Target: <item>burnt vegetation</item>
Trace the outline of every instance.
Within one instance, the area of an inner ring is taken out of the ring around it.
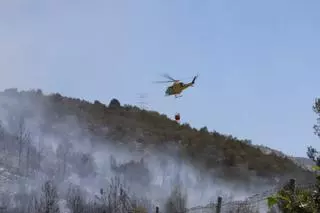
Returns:
[[[110,163],[111,168],[118,176],[122,176],[126,179],[123,181],[133,182],[142,184],[146,184],[145,185],[149,183],[151,179],[151,175],[150,172],[144,163],[143,158],[138,162],[132,160],[126,163],[120,164],[118,164],[113,156],[111,156]]]
[[[143,159],[120,164],[112,157],[107,160],[113,173],[117,176],[94,197],[89,197],[77,186],[70,186],[67,194],[60,193],[56,186],[57,181],[61,181],[74,172],[81,178],[96,178],[96,165],[92,154],[74,151],[71,140],[78,140],[69,136],[73,133],[60,131],[66,129],[63,121],[70,120],[68,124],[73,122],[80,126],[80,132],[73,134],[80,139],[82,135],[90,135],[91,144],[97,141],[109,141],[126,145],[139,144],[140,148],[156,147],[162,151],[169,152],[165,147],[174,144],[179,148],[179,155],[181,159],[203,167],[207,171],[213,171],[224,180],[249,181],[252,176],[264,178],[273,181],[275,176],[286,179],[293,176],[302,181],[307,181],[313,178],[314,174],[299,167],[288,158],[282,157],[272,153],[268,154],[263,153],[259,148],[252,146],[250,140],[240,140],[233,136],[221,134],[215,131],[210,132],[206,127],[199,129],[192,128],[189,124],[180,124],[157,112],[140,109],[135,106],[121,105],[119,100],[112,99],[108,106],[96,100],[93,104],[87,101],[63,96],[59,94],[44,95],[40,90],[19,92],[15,89],[10,89],[0,93],[1,98],[10,97],[10,101],[21,103],[26,101],[43,106],[45,112],[40,115],[42,120],[38,132],[39,136],[36,142],[30,133],[26,119],[39,116],[39,112],[31,107],[19,111],[4,101],[0,107],[7,112],[6,126],[0,122],[0,166],[10,171],[10,179],[14,178],[12,174],[22,177],[34,177],[40,171],[51,177],[53,181],[47,181],[43,184],[40,195],[29,191],[27,196],[23,193],[12,196],[5,193],[0,194],[0,207],[2,212],[39,212],[54,213],[63,212],[62,207],[70,209],[72,213],[99,212],[104,213],[145,212],[150,204],[141,198],[130,195],[123,183],[138,183],[145,186],[151,181],[151,175]],[[166,213],[185,212],[187,196],[178,185],[173,191],[164,206]],[[51,154],[44,151],[44,134],[51,135],[55,133],[59,135],[60,142],[56,149],[56,162],[52,162],[45,156]],[[63,206],[60,202],[63,198],[66,202]],[[124,181],[120,181],[119,177],[124,177]],[[6,175],[1,173],[1,179]]]
[[[214,169],[219,172],[224,179],[240,178],[245,180],[254,175],[261,177],[279,177],[291,175],[302,179],[309,178],[311,173],[303,170],[294,163],[288,158],[279,156],[275,154],[265,154],[259,148],[252,146],[250,140],[242,140],[230,135],[224,135],[214,131],[209,132],[206,126],[198,130],[192,127],[188,124],[179,124],[166,116],[157,112],[140,109],[136,106],[126,105],[121,106],[119,101],[116,99],[111,100],[110,104],[106,105],[97,100],[92,103],[87,101],[74,98],[64,97],[59,94],[43,95],[41,90],[34,91],[20,92],[14,89],[10,89],[1,94],[4,96],[9,95],[22,100],[25,98],[30,98],[45,105],[50,115],[47,119],[53,122],[61,119],[65,119],[67,115],[75,116],[81,125],[83,130],[99,138],[104,138],[125,143],[136,141],[144,147],[151,145],[156,146],[160,146],[172,142],[181,145],[180,153],[183,158],[195,163],[199,163],[209,170]],[[74,158],[83,158],[84,165],[88,164],[88,170],[90,170],[90,161],[89,156],[74,156]],[[61,155],[66,157],[68,148],[61,147]],[[19,133],[16,140],[18,144],[22,137],[29,137]],[[54,131],[52,126],[43,126],[43,132],[47,129]],[[63,161],[60,168],[64,170]],[[33,152],[32,149],[27,152]]]
[[[11,205],[10,199],[5,199],[5,197],[1,197],[0,202],[1,200],[0,212],[7,213],[55,213],[66,212],[66,208],[71,213],[125,213],[130,212],[143,213],[147,212],[148,203],[141,199],[128,198],[127,189],[123,186],[118,178],[114,178],[106,188],[101,188],[99,193],[95,196],[89,199],[82,190],[77,186],[69,185],[66,196],[59,196],[57,185],[52,181],[46,181],[42,186],[40,195],[32,195],[26,196],[23,194],[18,194],[14,197],[15,205]],[[62,205],[61,202],[62,199],[66,201]]]

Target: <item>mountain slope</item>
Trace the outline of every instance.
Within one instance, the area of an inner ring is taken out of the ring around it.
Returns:
[[[312,167],[316,165],[316,163],[312,160],[308,158],[304,157],[295,157],[286,155],[280,151],[275,150],[265,146],[261,145],[255,145],[255,147],[259,148],[263,153],[267,154],[271,154],[271,153],[278,156],[283,158],[287,158],[291,159],[294,163],[300,167],[305,170],[313,171]]]
[[[316,166],[316,163],[312,160],[308,158],[302,157],[293,157],[293,159],[296,163],[302,167],[311,171],[313,166]]]
[[[151,146],[156,147],[166,144],[174,144],[181,147],[180,152],[181,157],[195,165],[200,165],[209,171],[214,171],[216,175],[226,179],[248,180],[251,176],[256,176],[269,179],[276,177],[282,178],[295,177],[304,181],[312,176],[311,173],[302,169],[293,162],[290,158],[277,155],[273,153],[267,154],[260,149],[249,144],[234,137],[223,135],[217,132],[208,132],[205,127],[198,131],[187,124],[180,125],[166,116],[153,111],[142,110],[134,106],[127,105],[119,106],[120,103],[114,100],[107,106],[97,101],[93,103],[83,100],[61,96],[60,94],[44,95],[40,90],[36,91],[21,92],[11,89],[0,94],[6,96],[14,97],[22,101],[25,98],[32,99],[34,103],[42,103],[50,113],[50,119],[55,120],[64,119],[68,116],[75,116],[80,124],[82,130],[88,132],[96,137],[101,137],[124,143],[131,144],[135,140],[135,144],[139,144],[141,149]],[[52,130],[53,127],[44,127]]]

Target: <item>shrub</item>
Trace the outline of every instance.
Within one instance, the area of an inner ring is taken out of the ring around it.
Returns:
[[[177,185],[173,190],[166,203],[165,208],[165,212],[168,213],[182,213],[186,212],[187,200],[187,196],[182,191],[181,185]]]

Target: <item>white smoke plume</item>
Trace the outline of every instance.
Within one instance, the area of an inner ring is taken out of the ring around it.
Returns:
[[[98,195],[101,188],[106,189],[114,177],[118,177],[125,186],[129,194],[149,200],[153,206],[163,206],[175,186],[180,185],[187,196],[187,207],[205,205],[216,200],[218,195],[231,195],[235,199],[242,199],[262,189],[255,184],[246,187],[237,185],[237,183],[228,183],[220,179],[215,178],[207,171],[179,157],[179,147],[171,142],[165,149],[153,146],[145,147],[135,141],[129,144],[103,139],[90,134],[85,123],[81,123],[79,119],[73,115],[65,116],[61,119],[56,116],[55,112],[64,109],[58,109],[49,101],[36,92],[31,93],[8,91],[0,96],[1,144],[0,157],[1,161],[0,168],[1,192],[8,194],[31,193],[38,193],[46,180],[53,180],[57,186],[59,195],[64,197],[70,184],[77,185],[85,192],[88,198]],[[106,127],[100,127],[104,131],[108,131]]]

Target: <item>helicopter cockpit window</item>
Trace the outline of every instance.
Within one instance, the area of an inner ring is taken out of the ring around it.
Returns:
[[[181,82],[180,85],[182,87],[185,85]]]

